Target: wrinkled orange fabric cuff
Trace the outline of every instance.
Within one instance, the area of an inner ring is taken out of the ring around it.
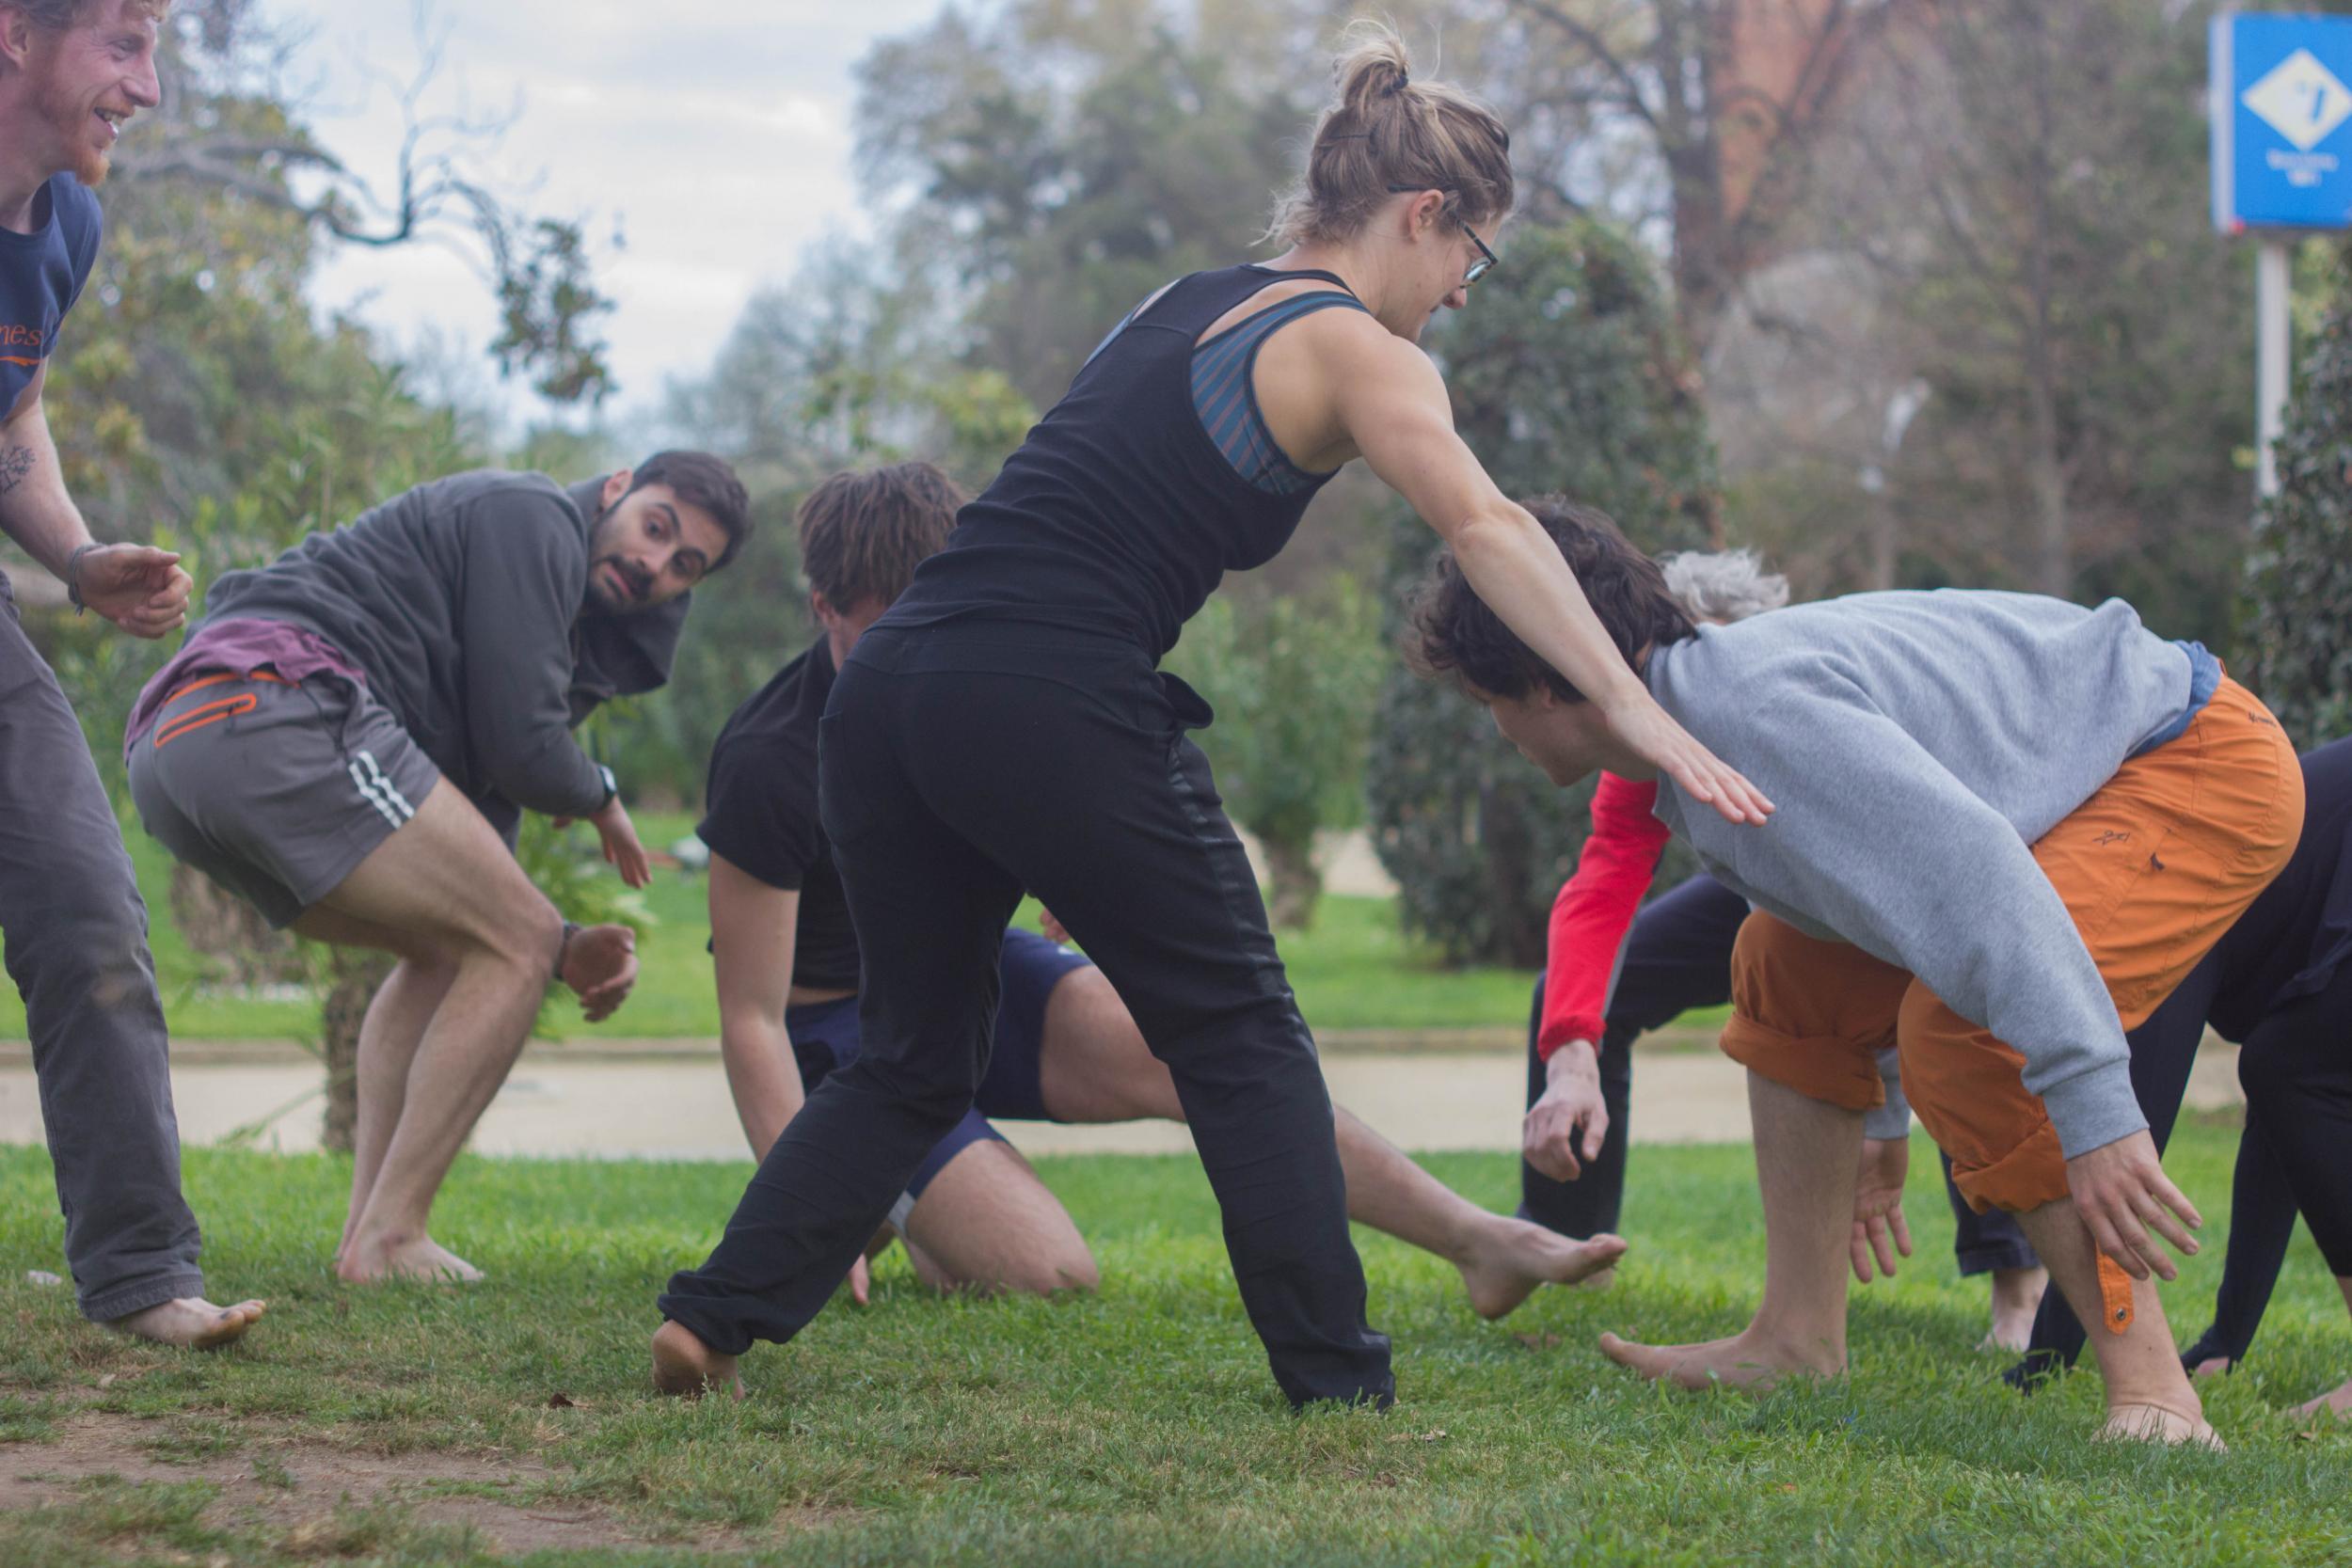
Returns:
[[[1988,1164],[1969,1164],[1955,1155],[1951,1173],[1955,1186],[1979,1213],[1994,1207],[2012,1213],[2028,1211],[2069,1196],[2066,1163],[2055,1130],[2044,1117],[2008,1153]]]
[[[1720,1047],[1727,1056],[1769,1080],[1815,1100],[1854,1112],[1867,1111],[1884,1103],[1884,1085],[1871,1050],[1845,1037],[1832,1035],[1802,1037],[1786,1034],[1736,1012],[1723,1031]]]

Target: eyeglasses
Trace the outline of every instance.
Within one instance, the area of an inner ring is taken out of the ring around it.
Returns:
[[[1477,232],[1458,215],[1449,214],[1450,219],[1470,238],[1479,252],[1479,257],[1471,262],[1463,279],[1464,289],[1476,283],[1499,264],[1499,257]],[[1393,184],[1387,188],[1392,194],[1414,194],[1433,187]]]

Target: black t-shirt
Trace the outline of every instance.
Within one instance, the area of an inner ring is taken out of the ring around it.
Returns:
[[[28,234],[0,228],[0,419],[9,415],[54,349],[62,322],[78,298],[99,251],[103,224],[96,197],[69,173],[53,175],[34,199],[35,229]]]
[[[836,673],[829,643],[821,635],[808,652],[788,665],[733,713],[714,745],[707,790],[707,814],[696,832],[710,849],[762,883],[800,894],[792,985],[816,989],[854,990],[859,984],[860,959],[853,928],[818,813],[818,724]]]

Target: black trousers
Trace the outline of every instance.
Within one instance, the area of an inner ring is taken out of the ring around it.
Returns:
[[[971,1107],[989,1056],[1002,931],[1026,888],[1043,900],[1105,974],[1172,1076],[1222,1212],[1224,1235],[1244,1305],[1288,1399],[1386,1402],[1394,1395],[1388,1340],[1366,1325],[1366,1283],[1350,1236],[1330,1100],[1272,939],[1254,876],[1188,729],[1209,721],[1207,705],[1131,647],[990,626],[908,632],[885,624],[866,635],[840,675],[820,728],[821,811],[861,944],[861,1054],[818,1088],[770,1152],[705,1266],[675,1275],[660,1309],[722,1353],[789,1338],[820,1309],[928,1151]]]
[[[2231,1230],[2214,1325],[2183,1358],[2192,1364],[2217,1354],[2242,1361],[2250,1347],[2290,1243],[2296,1212],[2300,1212],[2332,1275],[2352,1278],[2352,965],[2340,969],[2322,990],[2273,1011],[2250,1031],[2241,1049],[2238,1072],[2247,1099],[2247,1117],[2233,1180]]]
[[[1666,1024],[1688,1009],[1729,1002],[1731,958],[1738,932],[1750,911],[1746,900],[1703,873],[1690,879],[1645,906],[1629,935],[1598,1043],[1600,1081],[1610,1123],[1599,1156],[1572,1182],[1554,1181],[1523,1162],[1521,1215],[1580,1240],[1617,1227],[1625,1179],[1633,1041],[1644,1032]],[[2038,1259],[2010,1216],[1996,1210],[1978,1215],[1951,1185],[1946,1162],[1947,1188],[1957,1224],[1955,1252],[1963,1275],[2037,1265]],[[1528,1103],[1532,1106],[1547,1087],[1545,1065],[1534,1049],[1545,999],[1540,976],[1535,987],[1528,1049]]]

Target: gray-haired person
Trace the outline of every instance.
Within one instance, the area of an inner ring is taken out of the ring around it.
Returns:
[[[0,578],[0,895],[8,972],[23,995],[77,1302],[89,1320],[155,1341],[208,1349],[240,1338],[264,1310],[258,1300],[223,1307],[205,1300],[199,1227],[181,1192],[178,1136],[168,1073],[167,1030],[148,946],[145,907],[85,738],[56,677],[22,629],[5,576]],[[134,545],[96,545],[67,488],[42,400],[50,354],[96,260],[103,226],[96,197],[119,124],[159,100],[153,57],[161,4],[129,0],[0,0],[0,529],[68,585],[73,603],[144,639],[161,638],[183,621],[191,582],[172,553]]]

